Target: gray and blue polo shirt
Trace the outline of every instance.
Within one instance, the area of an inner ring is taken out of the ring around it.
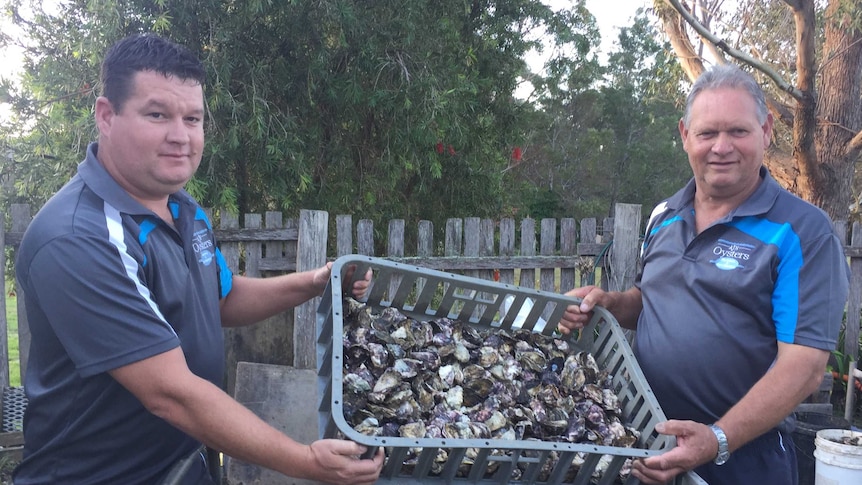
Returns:
[[[24,420],[25,448],[23,461],[14,474],[15,483],[154,483],[170,464],[191,453],[200,443],[146,410],[136,398],[110,376],[107,372],[181,346],[191,372],[222,387],[225,354],[218,301],[230,292],[232,275],[216,247],[211,224],[199,206],[184,190],[170,196],[169,204],[176,230],[129,196],[109,175],[95,157],[98,146],[92,143],[76,174],[37,214],[23,237],[16,263],[17,279],[25,300],[32,341],[24,386],[29,401]]]
[[[762,184],[739,208],[697,235],[693,205],[695,189],[694,181],[655,208],[651,216],[643,244],[642,269],[635,284],[642,290],[644,308],[639,318],[636,337],[636,355],[650,385],[667,417],[710,423],[721,417],[764,375],[777,357],[777,342],[802,345],[830,351],[835,349],[848,293],[849,269],[842,246],[826,213],[781,188],[765,168],[761,169]]]

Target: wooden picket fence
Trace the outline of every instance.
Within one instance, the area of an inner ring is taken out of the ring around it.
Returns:
[[[285,219],[282,213],[245,214],[242,227],[238,217],[225,211],[210,211],[220,248],[230,267],[239,274],[255,277],[316,268],[347,253],[381,257],[432,269],[454,272],[549,291],[563,291],[591,281],[600,267],[598,284],[607,289],[624,289],[632,284],[637,270],[642,227],[641,206],[634,204],[616,204],[614,218],[560,219],[512,219],[454,218],[447,221],[442,242],[435,240],[435,229],[430,221],[418,221],[413,238],[405,238],[409,228],[404,220],[390,220],[386,229],[385,254],[375,254],[374,224],[368,219],[355,220],[353,215],[335,215],[334,232],[331,236],[329,215],[326,211],[302,210],[298,219]],[[233,368],[240,361],[293,366],[300,369],[315,369],[315,315],[318,298],[295,309],[254,326],[225,330],[228,371],[225,384],[229,392],[234,386]],[[852,273],[851,289],[847,309],[848,316],[842,352],[850,359],[858,360],[862,277],[862,225],[835,223],[839,234],[846,242],[848,231],[853,235],[845,247]],[[6,247],[16,248],[32,216],[29,206],[17,204],[8,209],[9,231],[0,225],[0,261],[5,265]],[[22,382],[29,354],[30,336],[22,297],[18,299],[18,335]],[[9,388],[8,347],[4,338],[0,341],[0,388]],[[5,299],[0,299],[3,309],[0,319],[0,331],[6,332]],[[405,248],[405,239],[416,240],[416,248]]]

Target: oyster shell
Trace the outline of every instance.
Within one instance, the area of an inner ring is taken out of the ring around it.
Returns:
[[[378,313],[348,298],[344,332],[343,413],[348,423],[362,434],[410,438],[539,440],[627,447],[637,446],[640,434],[622,421],[619,398],[613,387],[613,378],[600,369],[593,355],[576,347],[566,339],[545,336],[528,330],[482,329],[447,318],[417,321],[390,307]],[[506,450],[471,448],[458,449],[459,464],[446,465],[451,456],[446,449],[438,449],[435,455],[421,458],[432,474],[455,467],[459,476],[477,476],[471,468],[475,460],[490,453],[503,454]],[[401,471],[409,470],[418,465],[423,448],[409,448]],[[550,476],[558,455],[550,451],[553,459],[543,463],[542,470],[528,472],[540,478]],[[511,479],[515,480],[527,472],[521,460],[512,470]],[[500,467],[501,461],[490,460],[486,474]]]

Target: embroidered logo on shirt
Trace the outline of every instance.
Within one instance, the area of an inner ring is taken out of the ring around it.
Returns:
[[[733,242],[723,239],[719,239],[713,250],[713,254],[717,256],[717,258],[709,262],[713,264],[719,269],[727,271],[731,270],[744,268],[744,262],[749,260],[754,246],[750,244]]]
[[[212,262],[214,258],[214,245],[208,230],[204,229],[195,232],[193,240],[193,248],[199,262],[205,266],[209,266]]]

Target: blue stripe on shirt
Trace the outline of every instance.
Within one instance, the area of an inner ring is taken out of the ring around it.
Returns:
[[[147,240],[149,235],[156,227],[156,223],[150,219],[146,219],[139,225],[140,231],[138,238],[139,244],[143,247]],[[147,258],[145,253],[142,262],[142,267],[146,267],[148,262]]]
[[[216,257],[216,261],[218,265],[220,288],[220,298],[226,297],[232,288],[232,273],[218,247],[215,250]],[[205,222],[206,225],[211,232],[213,230],[212,225],[205,211],[201,207],[197,207],[195,215],[195,219]]]
[[[778,340],[787,343],[793,343],[798,320],[799,302],[799,276],[803,262],[802,251],[799,237],[788,223],[779,224],[767,220],[754,217],[746,217],[730,222],[731,226],[768,244],[776,246],[779,263],[777,269],[777,277],[772,295],[773,315]]]
[[[673,223],[680,222],[684,219],[677,215],[663,222],[654,228],[650,231],[647,238],[645,238],[644,243],[642,247],[642,250],[648,246],[649,237],[650,238],[663,228]]]

